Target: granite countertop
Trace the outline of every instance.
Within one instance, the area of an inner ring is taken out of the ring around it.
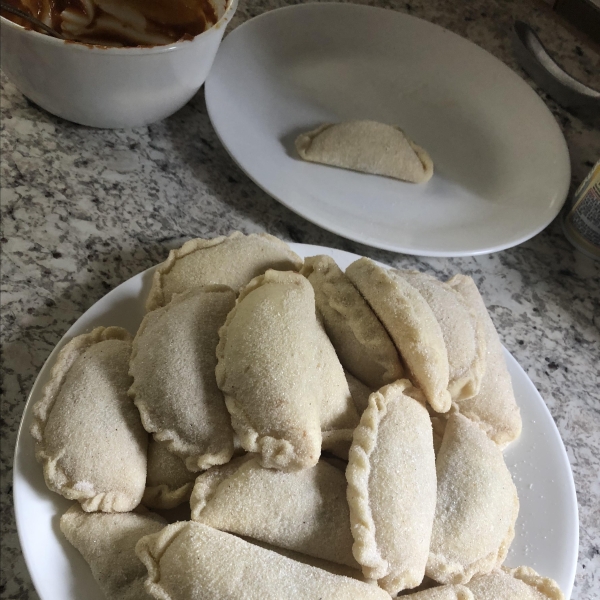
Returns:
[[[3,379],[1,483],[2,573],[0,583],[1,598],[37,599],[21,554],[12,510],[12,460],[17,431],[27,397],[38,371],[69,326],[88,308],[121,282],[165,258],[167,251],[189,237],[213,237],[238,229],[247,233],[266,231],[286,240],[334,247],[365,255],[402,268],[417,268],[445,278],[460,271],[475,277],[505,345],[523,367],[547,403],[565,443],[574,474],[580,511],[580,551],[573,600],[600,598],[600,331],[600,264],[578,253],[564,237],[558,221],[521,246],[487,256],[451,259],[427,259],[388,253],[346,240],[309,223],[266,195],[237,168],[218,140],[208,118],[202,91],[175,116],[153,126],[121,131],[93,130],[58,119],[30,104],[2,74],[2,307]],[[562,24],[542,1],[478,0],[459,6],[452,0],[398,2],[389,0],[371,0],[365,3],[405,12],[433,21],[479,44],[530,81],[515,63],[509,36],[514,17],[532,23],[553,55],[574,75],[600,89],[600,58],[591,46]],[[572,187],[579,183],[600,155],[600,133],[559,107],[542,93],[564,132],[572,159]],[[280,0],[242,1],[231,26],[285,3]]]

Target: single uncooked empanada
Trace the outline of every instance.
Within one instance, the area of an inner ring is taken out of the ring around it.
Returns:
[[[166,261],[158,266],[154,274],[152,286],[145,308],[150,311],[168,304],[173,296],[201,286],[217,284],[229,286],[236,292],[248,283],[253,278],[264,273],[269,268],[279,270],[300,270],[303,260],[293,252],[286,243],[273,236],[264,233],[247,235],[237,231],[226,237],[222,236],[208,240],[202,239],[191,239],[178,249],[171,250]]]
[[[449,366],[449,383],[448,388],[453,401],[460,401],[478,394],[486,365],[486,329],[460,294],[450,286],[426,274],[415,271],[394,271],[420,292],[431,308],[440,326],[446,347]]]
[[[352,554],[353,539],[351,534],[348,504],[346,498],[346,480],[344,472],[320,460],[313,468],[292,472],[261,468],[258,458],[247,459],[237,459],[237,469],[231,464],[211,469],[197,478],[191,499],[192,519],[220,530],[257,539],[267,543],[333,562],[347,565],[356,569],[360,568]]]
[[[358,421],[342,368],[317,318],[312,287],[304,277],[297,273],[268,270],[265,275],[257,277],[243,290],[220,332],[220,340],[217,350],[218,363],[216,373],[219,386],[223,390],[233,425],[245,450],[259,453],[264,467],[294,470],[314,466],[319,458],[322,439],[321,431],[346,431]]]
[[[416,587],[424,579],[436,502],[436,479],[431,422],[427,411],[421,403],[408,395],[413,389],[409,381],[404,379],[385,387],[370,396],[368,408],[363,412],[360,423],[354,433],[346,475],[348,483],[347,495],[354,543],[352,552],[368,578],[377,579],[380,586],[394,596],[403,589]]]
[[[479,393],[472,398],[453,403],[453,410],[459,412],[477,424],[486,432],[488,436],[502,448],[518,438],[522,429],[522,422],[519,408],[516,403],[510,375],[507,369],[502,346],[496,330],[474,281],[469,276],[457,275],[448,281],[449,285],[459,292],[476,314],[486,333],[487,349],[486,369],[483,376]]]
[[[466,586],[472,591],[475,600],[564,600],[564,595],[555,581],[541,576],[531,568],[522,566],[514,569],[505,568],[495,569],[488,574],[473,578]]]
[[[60,529],[69,542],[78,550],[89,565],[95,580],[109,600],[149,600],[153,598],[144,590],[145,568],[136,555],[135,546],[143,536],[159,532],[167,523],[163,518],[140,507],[135,512],[123,513],[86,513],[76,503],[60,518]]]
[[[403,371],[398,353],[386,330],[358,291],[330,256],[321,255],[306,259],[301,273],[307,277],[314,289],[316,306],[323,319],[325,329],[343,367],[364,383],[373,389],[377,389],[402,377]]]
[[[189,500],[197,474],[188,470],[183,460],[168,450],[164,444],[156,442],[151,436],[148,447],[148,468],[146,486],[141,503],[150,508],[163,509],[171,509]]]
[[[131,352],[131,337],[127,331],[118,327],[98,327],[88,334],[77,336],[61,349],[39,402],[33,406],[34,418],[31,433],[36,442],[36,457],[43,466],[45,481],[49,488],[69,499],[79,501],[85,511],[125,512],[134,509],[140,502],[145,488],[147,439],[137,410],[126,394],[132,380],[128,374],[129,360]]]
[[[440,583],[465,584],[475,575],[489,572],[503,562],[514,537],[514,526],[518,515],[519,503],[516,489],[500,449],[485,434],[479,427],[460,414],[452,414],[448,420],[441,447],[437,456],[437,503],[426,574]]]
[[[285,597],[297,600],[313,600],[319,598],[330,600],[389,600],[389,595],[378,587],[350,578],[334,574],[296,561],[248,542],[235,536],[195,522],[171,524],[157,534],[146,536],[137,543],[136,552],[148,570],[146,589],[156,598],[162,600],[238,600],[242,594],[245,600],[280,600]]]
[[[167,445],[168,450],[182,458],[190,471],[198,471],[229,461],[233,453],[233,431],[222,393],[217,386],[215,371],[217,361],[215,353],[219,339],[218,332],[235,303],[235,292],[224,286],[206,286],[175,297],[169,304],[146,315],[134,340],[129,373],[135,378],[129,392],[140,412],[144,427],[158,441]]]
[[[367,120],[322,125],[316,129],[300,135],[296,140],[296,147],[300,156],[305,160],[377,175],[382,175],[414,183],[422,183],[427,181],[433,176],[433,163],[428,153],[422,148],[409,139],[399,127]]]
[[[448,356],[441,328],[429,304],[417,290],[395,272],[381,267],[368,258],[361,258],[348,267],[346,274],[364,297],[381,321],[393,340],[409,372],[408,377],[422,390],[431,406],[439,413],[447,412],[451,405],[451,397],[448,391],[449,375]]]

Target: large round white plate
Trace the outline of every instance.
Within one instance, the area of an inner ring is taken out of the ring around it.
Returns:
[[[570,179],[570,163],[566,142],[555,120],[539,96],[508,67],[476,45],[434,24],[394,11],[349,4],[306,4],[271,11],[238,27],[223,42],[206,83],[206,104],[214,127],[223,144],[242,170],[270,195],[300,215],[322,227],[350,239],[387,250],[425,256],[465,256],[501,250],[523,242],[545,228],[558,213],[566,197]],[[418,185],[300,161],[293,143],[298,134],[325,122],[337,122],[352,119],[368,119],[399,125],[431,154],[435,165],[435,176],[426,184]]]
[[[93,579],[89,568],[79,553],[64,539],[59,529],[59,518],[72,503],[48,490],[45,485],[41,466],[36,462],[33,440],[29,433],[32,417],[32,406],[40,397],[59,349],[69,340],[98,326],[118,325],[135,333],[145,312],[144,303],[151,284],[153,269],[149,269],[120,285],[86,311],[69,330],[45,363],[33,387],[24,412],[17,440],[14,464],[14,499],[17,527],[24,556],[35,587],[42,600],[105,600]],[[560,435],[544,402],[530,380],[512,356],[506,351],[506,358],[523,419],[522,437],[505,452],[506,461],[517,487],[521,506],[516,528],[516,535],[506,563],[514,567],[525,564],[556,580],[569,598],[574,580],[578,548],[578,513],[573,479],[568,459]],[[312,245],[290,244],[293,250],[303,257],[327,253],[344,269],[359,257],[347,252]]]

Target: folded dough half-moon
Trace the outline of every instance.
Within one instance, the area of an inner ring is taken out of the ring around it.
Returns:
[[[149,508],[164,509],[171,509],[189,500],[197,473],[192,472],[187,469],[183,460],[168,450],[165,445],[156,441],[150,436],[148,448],[148,468],[145,491],[142,500],[142,504]]]
[[[144,430],[137,410],[126,394],[132,380],[127,373],[131,351],[131,337],[127,331],[118,327],[98,327],[88,334],[77,336],[61,349],[39,402],[33,407],[34,419],[31,432],[36,442],[36,457],[43,466],[45,481],[49,488],[69,499],[79,501],[85,511],[125,512],[134,509],[140,502],[145,488],[146,470],[147,435]]]
[[[361,120],[330,124],[324,124],[314,130],[300,135],[296,140],[296,147],[300,157],[305,160],[377,175],[382,175],[414,183],[422,183],[427,181],[433,176],[433,163],[428,153],[410,139],[399,127],[368,120]]]
[[[496,330],[481,296],[472,278],[464,275],[457,275],[448,281],[448,285],[459,292],[476,314],[486,333],[487,359],[479,393],[474,397],[454,403],[452,410],[459,412],[480,426],[493,441],[503,448],[519,437],[522,427],[520,411],[515,399],[511,378],[506,365],[503,349]]]
[[[403,371],[398,353],[386,330],[358,291],[330,256],[321,255],[306,259],[301,273],[307,277],[314,289],[316,306],[322,318],[325,329],[343,367],[372,389],[377,389],[402,377]]]
[[[144,537],[137,543],[136,552],[148,570],[145,589],[159,600],[239,600],[242,594],[244,600],[280,600],[284,598],[293,598],[297,600],[312,600],[319,598],[330,600],[389,600],[389,595],[379,587],[350,578],[338,575],[296,561],[248,542],[235,536],[195,522],[180,522],[168,526],[159,533]]]
[[[378,580],[378,584],[393,596],[400,591],[418,586],[424,578],[436,501],[436,479],[432,429],[428,412],[422,404],[408,395],[415,388],[405,379],[385,387],[370,396],[368,408],[363,412],[359,426],[355,430],[346,473],[348,484],[347,495],[354,543],[353,552],[366,577]]]
[[[220,341],[217,350],[218,364],[216,370],[218,384],[223,391],[234,428],[245,450],[261,454],[262,465],[266,467],[293,470],[314,466],[319,458],[322,439],[321,428],[325,431],[349,430],[359,421],[341,366],[317,318],[312,287],[304,277],[297,273],[268,270],[265,274],[256,278],[241,292],[236,304],[219,333]]]
[[[198,471],[229,461],[233,453],[233,431],[222,393],[217,386],[215,371],[217,362],[215,351],[219,340],[218,331],[235,303],[235,292],[224,286],[207,286],[176,296],[168,305],[146,314],[134,340],[129,373],[135,378],[129,392],[140,412],[144,427],[171,451],[185,461],[186,467],[191,471]]]
[[[346,498],[346,480],[344,472],[320,460],[313,468],[290,472],[262,468],[257,457],[246,461],[244,456],[238,463],[237,470],[230,464],[211,469],[197,478],[191,499],[192,519],[220,530],[257,539],[267,543],[333,562],[347,565],[356,569],[360,568],[352,554],[352,540],[348,504]]]
[[[265,272],[269,268],[279,270],[300,270],[303,260],[292,251],[286,243],[266,233],[245,235],[237,231],[227,237],[223,236],[207,240],[203,239],[193,239],[188,241],[179,249],[171,250],[166,261],[157,267],[153,277],[153,282],[146,304],[146,310],[150,311],[168,304],[173,296],[201,286],[217,284],[228,286],[237,292],[253,278]]]
[[[486,333],[483,325],[461,295],[450,286],[429,275],[415,271],[401,271],[394,271],[420,292],[431,308],[440,326],[446,347],[449,366],[449,382],[448,389],[454,402],[472,397],[478,393],[486,365]]]
[[[564,595],[554,580],[540,576],[536,571],[529,567],[522,566],[514,569],[504,567],[496,569],[485,575],[475,577],[466,585],[472,592],[475,600],[564,600]]]
[[[465,584],[475,575],[489,572],[503,562],[515,534],[514,527],[518,515],[519,503],[516,489],[500,449],[485,434],[479,427],[460,414],[452,414],[448,420],[436,463],[438,484],[436,509],[426,575],[440,583]]]
[[[167,523],[163,518],[142,508],[138,508],[135,512],[113,514],[101,513],[86,513],[78,505],[74,505],[60,518],[60,529],[69,542],[80,552],[90,567],[94,578],[108,599],[113,600],[151,600],[151,596],[144,590],[145,568],[136,555],[135,548],[138,541],[144,536],[156,533],[163,529]]]
[[[447,412],[451,405],[451,397],[448,391],[449,377],[449,369],[448,356],[441,328],[430,306],[420,293],[404,279],[392,270],[384,269],[368,258],[361,258],[350,265],[346,270],[346,274],[372,308],[392,338],[409,372],[407,376],[422,390],[431,406],[439,413]]]

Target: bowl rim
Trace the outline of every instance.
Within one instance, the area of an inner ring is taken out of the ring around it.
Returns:
[[[66,46],[80,52],[100,52],[115,55],[134,55],[157,54],[176,51],[183,47],[192,44],[210,32],[221,27],[226,27],[226,25],[235,12],[239,0],[226,0],[225,9],[222,15],[215,24],[190,40],[185,40],[174,42],[170,44],[147,47],[114,47],[89,44],[82,42],[68,40],[64,40],[26,28],[10,20],[3,16],[0,16],[0,23],[2,27],[9,27],[25,35],[32,36],[43,43],[47,43],[56,46]]]

